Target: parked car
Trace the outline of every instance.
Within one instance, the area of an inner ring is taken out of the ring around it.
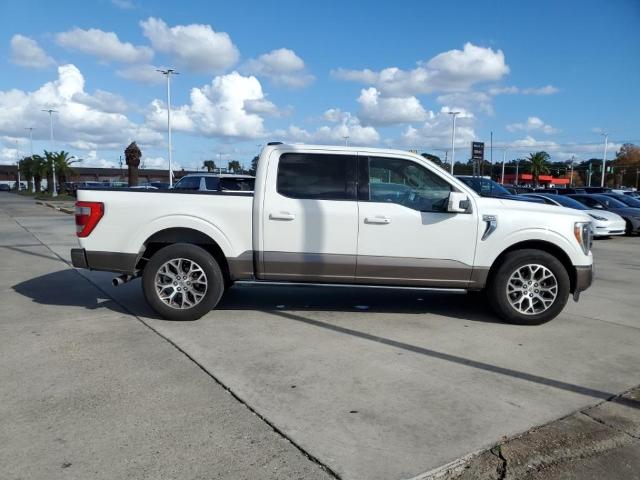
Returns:
[[[163,317],[176,320],[197,319],[216,306],[226,289],[235,282],[340,284],[424,287],[486,291],[489,304],[502,319],[518,324],[538,324],[552,319],[562,311],[571,292],[575,300],[592,282],[591,218],[581,211],[480,196],[469,186],[415,153],[392,150],[279,144],[266,146],[260,153],[255,191],[203,192],[188,191],[78,190],[76,222],[80,246],[70,252],[75,267],[118,272],[116,285],[141,275],[145,299]]]
[[[255,177],[248,175],[224,174],[200,173],[202,174],[189,174],[181,178],[172,188],[177,190],[210,191],[224,192],[233,191],[244,191],[249,192],[254,191]]]
[[[154,186],[147,184],[143,184],[145,185],[139,185],[130,187],[128,187],[132,189],[145,190],[157,190],[158,188]]]
[[[603,195],[609,196],[625,204],[630,207],[635,208],[640,208],[640,200],[633,197],[621,194],[613,193],[604,193]]]
[[[170,188],[170,184],[167,182],[163,182],[151,181],[153,182],[149,182],[149,185],[157,188],[158,189],[165,190]]]
[[[624,218],[626,225],[625,232],[628,236],[634,233],[640,233],[640,208],[632,208],[616,199],[603,194],[586,194],[578,195],[569,196],[584,204],[588,207],[597,210],[614,212]]]
[[[587,193],[583,188],[576,188],[568,187],[566,188],[553,188],[535,189],[535,193],[545,194],[566,195],[572,194]]]
[[[522,201],[538,203],[543,203],[540,199],[528,198],[513,194],[504,188],[503,186],[489,178],[476,176],[455,176],[460,180],[470,187],[480,195],[486,197],[500,198],[510,200]]]
[[[602,237],[624,235],[626,227],[625,219],[613,212],[595,209],[592,209],[572,198],[564,195],[547,195],[537,193],[526,195],[543,199],[546,204],[553,205],[580,210],[592,217],[592,230],[595,237]]]
[[[516,195],[530,193],[536,190],[530,187],[526,187],[511,185],[502,185],[505,190],[506,190],[513,195]]]
[[[596,194],[610,192],[611,190],[610,188],[606,187],[584,187],[584,191],[588,194]]]
[[[1,183],[0,186],[0,191],[11,191],[11,186],[5,183]]]

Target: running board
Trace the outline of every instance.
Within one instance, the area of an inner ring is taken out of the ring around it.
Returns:
[[[454,288],[407,286],[385,285],[352,284],[346,283],[323,283],[301,282],[272,281],[264,280],[238,280],[234,282],[234,284],[243,285],[264,285],[287,286],[300,286],[329,287],[355,288],[378,289],[412,290],[421,291],[427,291],[451,293],[467,293],[468,289]]]

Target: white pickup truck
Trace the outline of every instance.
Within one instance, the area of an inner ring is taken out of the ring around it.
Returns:
[[[516,324],[539,324],[550,320],[561,312],[571,292],[575,298],[592,283],[591,219],[579,211],[552,206],[479,196],[474,190],[417,154],[393,150],[280,144],[276,142],[265,147],[259,158],[254,192],[206,192],[102,189],[77,191],[76,222],[80,247],[70,251],[74,267],[118,272],[114,285],[141,276],[144,295],[151,306],[163,317],[176,320],[197,319],[216,306],[227,288],[235,282],[307,283],[352,286],[377,286],[485,291],[488,302],[502,319]]]

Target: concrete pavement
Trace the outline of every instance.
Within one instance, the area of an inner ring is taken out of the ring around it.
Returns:
[[[81,272],[90,282],[75,281],[72,294],[66,286],[80,275],[61,265],[59,260],[36,257],[36,262],[57,262],[58,268],[25,272],[16,277],[2,276],[3,288],[13,288],[11,304],[38,309],[39,314],[73,319],[83,315],[118,316],[124,325],[138,324],[128,311],[185,352],[194,361],[310,455],[345,479],[399,479],[415,477],[460,457],[491,446],[503,439],[592,405],[640,383],[640,320],[638,316],[638,237],[596,242],[596,285],[552,323],[537,327],[518,327],[497,323],[484,304],[469,296],[392,290],[297,287],[233,286],[217,309],[196,322],[177,323],[156,319],[143,300],[138,280],[116,289],[110,285],[110,273]],[[66,259],[73,244],[73,217],[1,198],[0,207],[33,237],[7,231],[8,249],[20,257],[12,268],[20,273],[20,262],[31,254],[16,252],[16,248],[55,258],[54,252]],[[125,335],[120,324],[113,324],[114,335]],[[61,333],[61,339],[71,335],[78,325]],[[9,217],[0,219],[4,229]],[[49,249],[37,246],[41,240]]]

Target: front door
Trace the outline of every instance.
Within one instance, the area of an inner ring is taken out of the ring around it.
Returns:
[[[456,287],[465,288],[470,280],[475,252],[478,219],[476,213],[447,213],[448,194],[455,189],[444,176],[437,174],[435,166],[429,168],[415,161],[399,157],[388,156],[382,157],[361,154],[359,158],[359,229],[356,283],[420,286]]]
[[[290,152],[269,159],[265,195],[262,213],[262,243],[257,263],[261,266],[258,277],[270,280],[286,280],[316,282],[335,282],[354,283],[358,232],[358,208],[356,188],[357,156],[334,153],[312,153]]]

